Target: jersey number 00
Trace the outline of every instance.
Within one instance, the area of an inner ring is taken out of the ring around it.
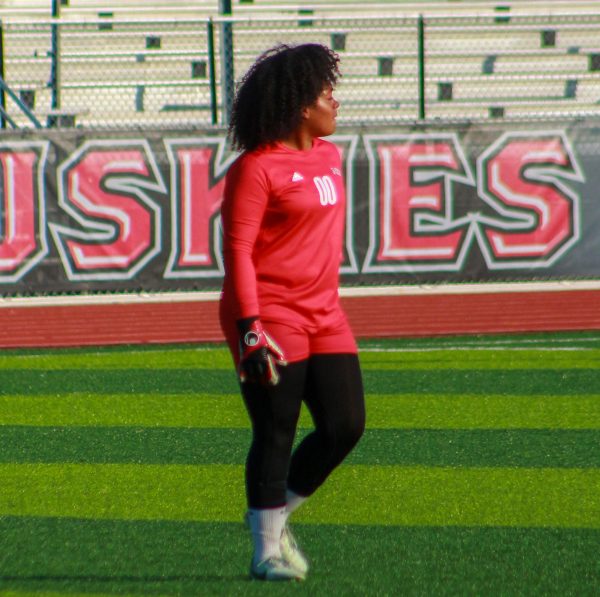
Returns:
[[[320,199],[320,203],[322,206],[333,205],[337,202],[337,195],[334,183],[330,176],[326,175],[321,177],[314,177],[313,179],[318,191]]]

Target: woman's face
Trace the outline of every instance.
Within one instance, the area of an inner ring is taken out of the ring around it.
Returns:
[[[327,86],[312,105],[304,109],[303,113],[304,119],[303,125],[312,137],[322,137],[330,135],[334,133],[336,129],[336,124],[337,110],[340,104],[333,96],[333,87]]]

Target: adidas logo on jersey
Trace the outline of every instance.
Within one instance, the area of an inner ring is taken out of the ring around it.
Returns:
[[[294,172],[292,178],[292,182],[295,182],[304,180],[304,178],[298,171]]]
[[[332,167],[331,170],[334,175],[336,175],[341,176],[341,172],[339,168],[335,167]]]

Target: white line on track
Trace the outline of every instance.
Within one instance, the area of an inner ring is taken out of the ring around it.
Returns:
[[[354,298],[411,295],[479,294],[496,293],[540,292],[559,292],[583,290],[600,290],[600,280],[564,280],[560,281],[537,282],[453,284],[342,287],[339,292],[340,296]],[[28,307],[51,306],[162,303],[195,302],[214,302],[219,300],[220,291],[181,291],[179,292],[116,293],[104,294],[45,296],[23,297],[0,297],[0,307]]]

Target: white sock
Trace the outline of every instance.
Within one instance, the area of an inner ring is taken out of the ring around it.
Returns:
[[[254,554],[253,558],[255,563],[261,562],[271,557],[281,557],[280,546],[280,540],[286,516],[286,512],[285,508],[272,508],[268,509],[249,509],[248,514],[248,519],[254,545]]]
[[[295,493],[288,489],[286,492],[286,509],[285,507],[286,515],[286,519],[305,502],[308,498]]]

